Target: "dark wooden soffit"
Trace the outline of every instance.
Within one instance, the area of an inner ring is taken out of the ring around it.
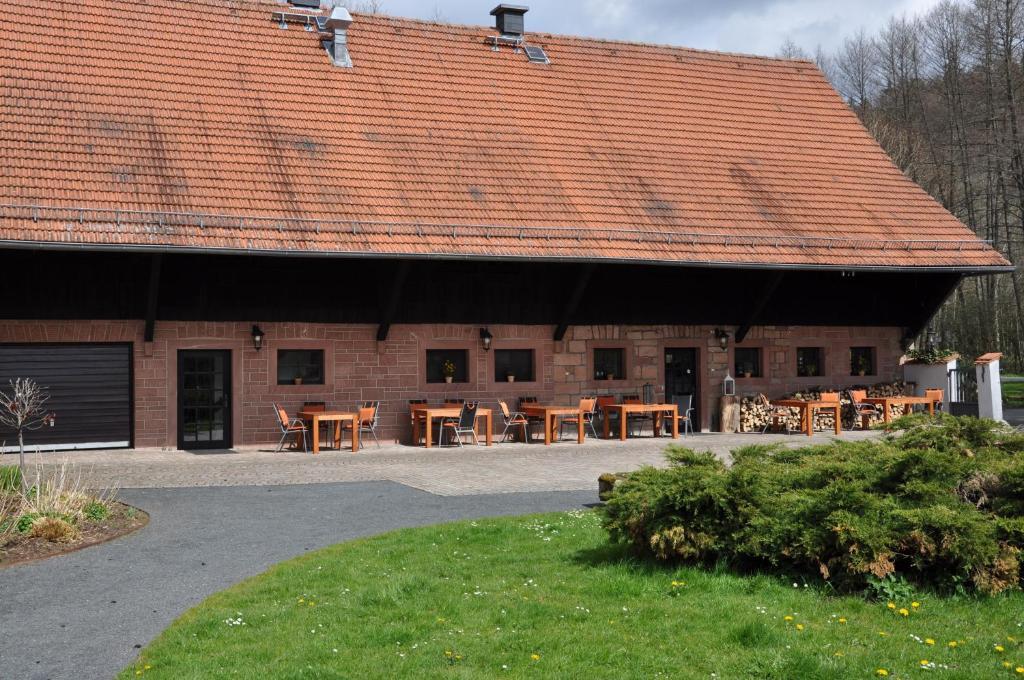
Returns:
[[[384,307],[377,333],[377,341],[381,342],[387,340],[388,335],[400,302],[402,291],[410,269],[410,260],[401,260],[395,273],[389,295]]]
[[[776,291],[784,278],[784,272],[777,272],[770,279],[755,300],[754,305],[751,310],[745,321],[740,325],[735,334],[735,343],[741,343],[745,338],[772,299]]]
[[[155,324],[159,299],[159,291],[162,260],[162,255],[158,253],[151,256],[147,300],[144,335],[144,342],[153,342],[155,331]]]
[[[596,268],[596,264],[590,263],[583,266],[580,271],[571,294],[568,299],[554,333],[554,340],[559,341],[563,340],[572,319],[578,310],[589,283]]]
[[[906,350],[922,332],[926,329],[940,309],[966,277],[962,275],[950,275],[946,279],[944,284],[935,282],[928,296],[922,295],[922,301],[921,312],[904,329],[904,333],[901,345]]]

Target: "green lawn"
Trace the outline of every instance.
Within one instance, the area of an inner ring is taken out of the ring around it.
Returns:
[[[1004,407],[1013,408],[1024,408],[1024,382],[1003,382],[1002,387]]]
[[[884,668],[890,678],[917,678],[933,672],[949,678],[1023,677],[1024,667],[1024,596],[1019,594],[987,600],[943,599],[928,595],[894,603],[895,610],[857,598],[831,598],[811,588],[767,576],[747,577],[688,568],[670,570],[630,560],[609,544],[593,512],[570,513],[474,522],[403,531],[331,547],[279,565],[264,574],[214,596],[179,619],[142,653],[141,660],[123,672],[121,678],[502,678],[871,678]],[[936,666],[922,671],[922,660]]]

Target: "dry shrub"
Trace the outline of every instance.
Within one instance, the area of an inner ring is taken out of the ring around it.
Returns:
[[[18,516],[20,515],[21,505],[21,498],[19,494],[13,493],[6,493],[0,492],[0,546],[5,545],[15,530]]]
[[[77,538],[79,532],[75,526],[63,518],[55,517],[40,517],[33,522],[29,534],[32,537],[42,538],[51,542],[69,542]]]
[[[24,513],[65,516],[77,519],[81,517],[86,506],[94,502],[99,502],[110,508],[116,495],[116,488],[112,487],[93,493],[85,488],[81,471],[75,466],[66,460],[57,466],[52,466],[47,469],[37,464],[31,479],[32,487],[25,499]]]

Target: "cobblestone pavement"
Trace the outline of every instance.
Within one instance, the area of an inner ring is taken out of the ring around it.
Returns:
[[[548,447],[538,444],[503,444],[427,450],[420,447],[385,445],[378,449],[372,444],[356,455],[348,451],[326,451],[316,455],[299,452],[274,453],[271,447],[242,449],[213,453],[153,450],[123,450],[28,454],[28,463],[47,467],[68,460],[76,464],[89,487],[152,488],[189,487],[262,486],[346,482],[391,481],[442,496],[595,489],[597,476],[602,473],[631,471],[643,465],[662,465],[668,439],[640,438],[624,441],[589,440],[582,446],[565,441]],[[679,444],[699,450],[709,450],[728,461],[729,451],[747,444],[777,442],[797,446],[830,441],[833,435],[817,434],[812,438],[796,435],[749,435],[700,434],[678,439]],[[877,435],[866,432],[843,432],[843,440],[858,440]],[[0,464],[16,464],[17,455],[0,455]]]

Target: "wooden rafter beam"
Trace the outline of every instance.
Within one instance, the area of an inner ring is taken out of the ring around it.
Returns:
[[[737,344],[742,342],[770,302],[784,277],[784,272],[776,272],[765,287],[761,291],[755,301],[754,306],[744,322],[740,325],[735,334],[735,341]]]
[[[384,307],[377,333],[377,341],[383,342],[387,340],[388,334],[398,308],[401,298],[402,291],[410,269],[410,260],[402,260],[399,264],[390,290],[389,295]]]
[[[161,273],[162,259],[162,255],[158,253],[151,256],[147,300],[144,334],[144,342],[152,342],[154,338],[156,317],[159,300],[159,292]]]
[[[588,285],[596,268],[595,264],[591,263],[584,266],[581,270],[578,278],[564,309],[554,333],[554,340],[559,341],[563,340],[572,319],[575,315],[586,291]]]

